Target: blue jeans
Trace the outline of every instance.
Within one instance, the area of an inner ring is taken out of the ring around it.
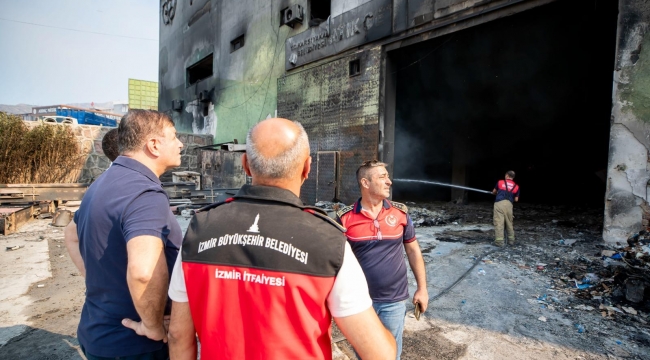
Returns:
[[[388,303],[383,303],[373,302],[373,307],[383,325],[389,330],[396,340],[397,346],[397,355],[396,359],[400,360],[402,348],[402,339],[406,310],[405,300],[403,301]],[[355,355],[359,358],[358,354]]]
[[[399,360],[401,355],[402,347],[402,339],[406,310],[405,300],[400,302],[388,303],[381,303],[373,302],[373,307],[383,325],[388,329],[395,338],[397,345],[397,355],[396,359]]]

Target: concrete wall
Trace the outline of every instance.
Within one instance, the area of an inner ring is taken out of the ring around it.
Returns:
[[[335,17],[343,13],[361,5],[368,2],[373,0],[352,0],[340,1],[342,0],[336,1],[336,0],[331,2],[331,17]]]
[[[197,147],[213,144],[213,136],[208,134],[204,135],[182,133],[178,135],[179,140],[184,144],[181,155],[181,166],[172,171],[194,171],[201,172],[201,163],[199,157],[199,151]]]
[[[648,227],[648,220],[650,216],[648,212],[648,182],[650,178],[649,166],[650,128],[650,4],[643,0],[620,0],[616,63],[614,79],[612,121],[605,206],[605,220],[603,236],[606,241],[623,241],[632,233]]]
[[[101,142],[105,134],[113,128],[109,127],[86,125],[44,125],[47,126],[70,126],[79,144],[79,149],[81,153],[85,158],[84,164],[76,169],[70,169],[72,176],[77,178],[76,182],[81,183],[89,183],[93,181],[110,166],[110,161],[104,154],[102,149]],[[30,129],[43,124],[40,121],[26,121],[24,122]]]

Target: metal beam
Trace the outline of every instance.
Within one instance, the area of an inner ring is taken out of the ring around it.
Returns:
[[[90,184],[80,183],[75,183],[71,184],[0,184],[0,203],[16,204],[20,203],[42,201],[81,200],[87,189]]]
[[[42,213],[54,213],[54,205],[52,201],[47,202],[45,202],[21,206],[10,206],[0,207],[0,232],[4,235],[8,235],[17,232],[20,227]]]

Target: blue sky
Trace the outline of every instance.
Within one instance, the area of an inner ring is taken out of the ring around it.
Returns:
[[[158,81],[159,0],[0,0],[0,104],[23,104],[46,105],[63,103],[102,102],[128,99],[128,78]]]

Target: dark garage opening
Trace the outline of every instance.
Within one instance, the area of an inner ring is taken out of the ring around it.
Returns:
[[[551,204],[590,204],[604,206],[605,172],[607,165],[618,3],[614,1],[575,0],[557,2],[387,53],[396,83],[394,177],[458,183],[489,191],[509,168],[517,172],[516,180],[522,187],[522,201]],[[414,186],[396,182],[393,189],[394,200],[452,201],[450,188],[424,185]],[[490,201],[491,195],[469,192],[466,196],[472,201]]]

